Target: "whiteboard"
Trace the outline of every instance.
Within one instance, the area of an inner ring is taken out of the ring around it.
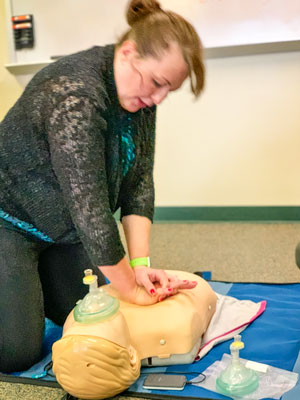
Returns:
[[[12,32],[9,21],[10,58],[10,63],[36,63],[49,60],[51,57],[65,55],[97,45],[114,43],[127,28],[125,17],[125,11],[128,0],[7,0],[10,15],[34,14],[35,44],[33,49],[14,50]],[[160,2],[163,8],[172,10],[182,15],[194,25],[206,49],[279,42],[291,42],[300,40],[300,0],[161,0]]]

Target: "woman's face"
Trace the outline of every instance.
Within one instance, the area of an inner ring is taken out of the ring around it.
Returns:
[[[179,89],[188,75],[188,70],[180,49],[176,43],[172,43],[167,50],[164,51],[159,59],[151,57],[140,58],[137,52],[135,42],[129,40],[124,42],[116,52],[114,64],[114,70],[118,96],[121,106],[129,112],[137,112],[139,109],[159,104],[165,99],[169,92]]]

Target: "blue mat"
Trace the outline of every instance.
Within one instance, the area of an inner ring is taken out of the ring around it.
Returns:
[[[269,284],[235,283],[210,282],[213,289],[220,294],[231,296],[241,300],[251,300],[257,302],[267,300],[267,306],[264,313],[242,332],[242,337],[245,347],[241,354],[242,358],[268,364],[272,366],[300,373],[300,284]],[[168,391],[146,390],[141,387],[147,373],[163,372],[168,373],[184,373],[189,380],[195,377],[195,372],[202,372],[217,360],[221,359],[224,353],[229,353],[230,340],[216,346],[201,360],[192,364],[162,368],[143,368],[141,378],[127,390],[126,394],[133,396],[153,398],[163,398],[168,397],[185,399],[189,398],[208,399],[228,399],[228,397],[188,384],[183,391]],[[300,382],[297,386],[283,396],[281,400],[300,400]]]
[[[241,354],[242,358],[268,364],[272,366],[300,373],[300,284],[267,284],[208,282],[217,293],[234,297],[241,300],[251,300],[255,302],[266,300],[267,306],[264,313],[242,332],[242,337],[245,347]],[[171,373],[184,373],[188,379],[194,378],[196,373],[203,372],[208,366],[221,359],[224,353],[229,353],[229,346],[232,340],[230,340],[217,345],[201,360],[192,364],[166,367],[142,368],[140,377],[123,395],[135,397],[154,398],[181,398],[185,400],[190,398],[205,399],[227,399],[229,398],[196,386],[187,385],[183,391],[168,391],[146,390],[141,387],[147,374],[160,372]],[[23,378],[29,383],[44,385],[47,381],[55,383],[55,378],[46,373],[45,367],[51,360],[51,344],[61,336],[61,329],[47,319],[44,342],[44,359],[29,370],[15,374],[12,378],[17,381]],[[300,381],[296,387],[282,396],[282,400],[300,400]],[[3,381],[7,375],[0,375]]]

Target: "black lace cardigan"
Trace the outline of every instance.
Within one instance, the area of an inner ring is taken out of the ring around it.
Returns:
[[[27,86],[22,95],[0,124],[0,206],[2,221],[4,216],[21,222],[18,227],[30,231],[29,226],[53,243],[75,243],[81,240],[94,265],[114,265],[125,255],[113,213],[120,207],[122,216],[134,214],[153,219],[154,203],[153,172],[155,132],[155,107],[130,113],[121,108],[118,101],[113,71],[114,45],[103,47],[95,47],[60,59],[37,73]],[[129,134],[132,139],[134,150],[130,168],[124,174],[124,143],[121,138]]]

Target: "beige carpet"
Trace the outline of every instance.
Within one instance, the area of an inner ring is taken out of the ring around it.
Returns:
[[[152,265],[157,268],[176,269],[191,271],[208,270],[212,271],[212,279],[217,280],[249,282],[300,282],[300,272],[295,263],[295,247],[300,240],[300,224],[287,224],[283,223],[271,224],[237,223],[209,223],[205,224],[154,224],[152,229],[151,246],[151,257]]]
[[[151,259],[153,267],[158,268],[193,271],[210,270],[214,280],[249,282],[268,282],[281,283],[300,282],[300,269],[296,266],[294,258],[295,245],[300,241],[300,223],[278,223],[274,224],[239,223],[163,224],[153,224],[151,240]],[[4,383],[0,381],[0,400],[60,400],[64,394],[63,390],[26,385]],[[121,396],[117,396],[116,400],[126,400]]]

